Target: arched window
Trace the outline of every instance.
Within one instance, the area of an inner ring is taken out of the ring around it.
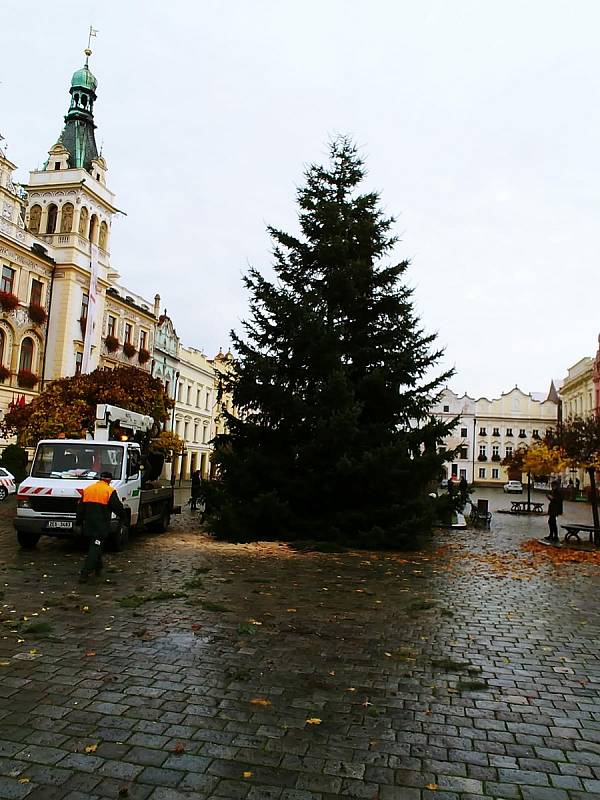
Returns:
[[[32,371],[34,347],[33,340],[29,337],[27,337],[22,340],[19,363],[19,371]]]
[[[90,242],[94,242],[98,225],[98,220],[97,215],[93,214],[90,220],[89,237]]]
[[[42,211],[41,206],[36,204],[31,208],[30,213],[29,230],[34,233],[39,233],[40,224]]]
[[[88,222],[88,218],[89,214],[87,207],[83,206],[80,213],[79,230],[79,234],[84,237],[87,235]]]
[[[102,249],[106,250],[107,246],[108,232],[108,228],[107,224],[104,220],[100,226],[99,241],[99,245]],[[98,177],[99,180],[99,174]]]
[[[4,356],[5,344],[6,338],[4,333],[5,332],[0,329],[0,366],[3,366]]]
[[[50,204],[48,208],[47,220],[46,231],[47,234],[51,234],[55,233],[58,213],[58,207],[54,204]]]
[[[73,204],[69,203],[64,203],[62,210],[62,214],[60,230],[61,233],[69,233],[72,231],[73,221],[74,208]]]

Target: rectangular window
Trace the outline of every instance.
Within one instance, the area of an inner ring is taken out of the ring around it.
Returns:
[[[195,444],[198,440],[198,423],[194,423],[194,436],[193,440]]]
[[[208,389],[206,391],[205,410],[209,410],[210,397],[210,393]]]
[[[496,469],[492,469],[492,479],[498,479],[499,477],[499,471],[496,467]]]
[[[202,443],[207,443],[208,427],[206,424],[203,427],[203,432]]]
[[[492,455],[495,456],[499,456],[499,446],[497,445],[493,445],[492,450]]]
[[[451,466],[452,477],[458,477],[458,467],[454,462]]]
[[[487,432],[485,427],[481,427],[479,433],[480,436],[487,436]]]
[[[77,351],[75,355],[75,375],[77,375],[81,374],[82,366],[83,353],[79,351]]]
[[[444,405],[443,407],[443,411],[447,413],[450,409],[449,410],[449,405]]]
[[[186,442],[188,439],[189,423],[190,422],[186,421],[184,423],[184,430],[183,437]]]
[[[140,330],[140,350],[147,350],[147,336],[148,336],[147,332],[142,330],[141,332]]]
[[[486,469],[484,468],[479,468],[478,473],[479,478],[485,478],[486,476]]]
[[[479,448],[479,455],[482,456],[486,457],[486,445],[480,445]]]
[[[460,477],[466,479],[467,475],[467,473],[465,469],[460,469]]]
[[[468,448],[466,447],[461,447],[459,450],[459,458],[462,459],[468,459]]]
[[[2,270],[2,275],[0,285],[0,291],[7,293],[13,293],[15,271],[9,267],[3,265]]]
[[[467,428],[461,428],[461,438],[466,438],[468,434],[467,432]]]
[[[506,436],[511,437],[513,436],[513,433],[512,428],[507,428],[506,431]]]
[[[196,407],[200,407],[201,394],[201,390],[199,389],[197,389],[196,402]]]
[[[107,324],[107,335],[116,338],[117,336],[116,330],[117,330],[117,318],[109,314]]]
[[[186,398],[186,404],[189,405],[190,405],[191,399],[191,386],[188,385],[187,387]]]
[[[89,296],[85,291],[82,295],[82,301],[81,308],[80,319],[86,320],[88,315],[89,301]]]
[[[506,458],[511,458],[513,454],[513,447],[511,446],[507,446],[506,449]]]
[[[498,427],[494,427],[496,428],[493,428],[493,436],[500,436],[499,428]]]
[[[537,439],[541,438],[539,436],[539,430],[537,429],[533,429],[532,434],[533,438]]]
[[[125,343],[132,343],[132,339],[133,327],[130,323],[125,323],[124,334],[124,339]]]
[[[525,429],[520,429],[519,432],[519,438],[524,438],[526,437],[526,433]]]
[[[37,279],[33,279],[31,284],[30,299],[30,303],[33,305],[42,306],[42,299],[43,283]]]

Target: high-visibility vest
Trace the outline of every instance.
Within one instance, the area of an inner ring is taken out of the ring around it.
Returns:
[[[108,505],[111,496],[115,489],[104,481],[100,480],[84,489],[82,497],[83,503],[95,503],[103,505]]]

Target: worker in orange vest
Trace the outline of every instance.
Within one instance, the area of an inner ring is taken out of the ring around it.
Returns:
[[[112,472],[101,472],[100,480],[85,488],[77,510],[77,523],[82,526],[84,536],[90,540],[88,552],[80,573],[79,583],[86,583],[91,574],[100,575],[103,567],[102,556],[102,549],[110,530],[111,513],[115,514],[122,521],[125,517],[125,510],[115,490],[110,484],[113,478]]]

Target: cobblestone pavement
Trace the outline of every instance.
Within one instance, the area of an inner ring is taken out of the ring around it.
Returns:
[[[54,800],[232,798],[430,800],[476,800],[483,797],[522,800],[579,800],[600,797],[600,661],[598,656],[600,565],[569,563],[555,565],[521,548],[523,541],[545,534],[546,518],[516,518],[495,514],[490,531],[441,532],[430,549],[418,554],[308,553],[273,544],[234,546],[210,541],[187,510],[167,535],[137,537],[126,553],[109,555],[106,580],[83,586],[75,584],[81,555],[71,543],[46,540],[33,553],[18,550],[11,527],[12,501],[0,507],[1,638],[0,643],[0,797]],[[587,518],[589,507],[567,505],[565,519]],[[492,510],[509,502],[492,494]]]

